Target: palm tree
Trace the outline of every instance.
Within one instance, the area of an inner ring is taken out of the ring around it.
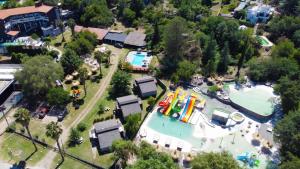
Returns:
[[[49,37],[45,37],[44,40],[46,47],[48,48],[50,44],[51,40],[51,38]]]
[[[79,75],[80,81],[84,86],[84,94],[85,92],[84,98],[86,95],[86,83],[85,82],[88,77],[88,72],[87,68],[83,67],[79,69]]]
[[[102,76],[102,71],[101,67],[102,59],[102,53],[98,51],[96,51],[94,55],[95,58],[99,64],[100,76]]]
[[[106,54],[107,54],[107,62],[109,66],[110,64],[110,58],[112,51],[110,50],[108,50]]]
[[[53,121],[47,125],[46,128],[46,136],[49,137],[50,137],[56,141],[57,145],[58,148],[62,159],[63,162],[64,160],[64,158],[61,148],[59,141],[59,138],[62,133],[63,130],[62,129],[58,124],[57,122],[53,122]]]
[[[14,115],[15,119],[16,117],[16,122],[20,123],[26,130],[35,148],[36,151],[37,149],[37,147],[32,137],[31,133],[29,129],[29,125],[31,116],[30,115],[30,111],[27,109],[23,108],[19,108],[15,114]]]
[[[60,29],[62,32],[61,31],[62,35],[62,39],[61,43],[63,43],[65,41],[64,32],[64,24],[60,19],[57,24],[57,25]]]
[[[72,36],[74,36],[74,29],[76,24],[74,19],[73,18],[69,18],[71,19],[68,19],[67,24],[70,28],[72,33]]]

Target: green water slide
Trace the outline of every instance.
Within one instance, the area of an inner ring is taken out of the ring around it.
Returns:
[[[177,105],[179,101],[179,99],[176,99],[172,105],[171,109],[172,113],[176,112],[180,112],[181,110],[179,106],[177,106]]]

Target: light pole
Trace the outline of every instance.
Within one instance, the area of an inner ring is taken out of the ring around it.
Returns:
[[[4,111],[6,108],[6,107],[2,105],[1,107],[0,105],[0,112],[2,112],[3,116],[6,121],[8,128],[9,126],[9,124],[5,114]]]

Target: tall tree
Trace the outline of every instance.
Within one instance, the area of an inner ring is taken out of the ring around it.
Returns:
[[[158,22],[155,22],[154,26],[154,30],[151,41],[151,48],[154,49],[155,45],[157,45],[159,43],[160,39],[160,35]]]
[[[241,169],[241,168],[236,160],[227,152],[216,153],[210,152],[212,153],[202,153],[196,156],[192,162],[192,169],[223,169],[227,168],[234,169]]]
[[[96,52],[95,52],[94,56],[98,63],[99,64],[100,76],[102,76],[102,67],[101,69],[103,57],[104,54],[98,51]]]
[[[293,157],[289,157],[289,160],[283,161],[279,167],[279,169],[299,169],[300,167],[300,158],[298,157],[294,157],[296,156],[290,155]]]
[[[190,80],[192,76],[195,72],[197,68],[197,65],[189,61],[185,60],[184,60],[180,62],[179,62],[177,71],[176,72],[176,73],[180,80],[187,81],[189,81]]]
[[[112,78],[111,84],[111,88],[110,88],[109,92],[112,97],[117,97],[124,96],[130,93],[131,77],[131,75],[126,72],[120,70],[116,72]]]
[[[15,76],[16,80],[20,82],[21,85],[22,83],[22,89],[25,96],[30,101],[34,101],[40,98],[44,98],[45,97],[49,89],[55,86],[55,80],[62,79],[63,77],[63,69],[60,64],[53,62],[53,59],[49,56],[36,56],[27,60],[23,65],[23,69],[15,74]]]
[[[72,36],[74,36],[74,31],[75,33],[74,29],[76,24],[74,19],[73,18],[69,18],[71,19],[68,19],[67,24],[70,28],[72,33]]]
[[[228,67],[230,59],[230,55],[229,50],[228,43],[227,40],[224,44],[224,46],[221,52],[221,57],[218,67],[218,72],[221,73],[227,73],[228,69]]]
[[[299,0],[283,0],[283,2],[281,8],[282,8],[284,13],[288,15],[300,16],[300,7],[299,9],[300,4]]]
[[[299,157],[300,157],[300,110],[298,107],[298,110],[292,111],[287,114],[284,118],[277,123],[274,130],[275,134],[274,133],[275,140],[276,140],[280,143],[281,147],[280,149],[281,155],[284,159],[288,159],[289,157],[289,153],[291,153]]]
[[[52,88],[48,91],[47,96],[47,100],[50,105],[55,106],[59,106],[63,107],[64,106],[71,101],[70,100],[69,92],[66,91],[62,88]]]
[[[138,132],[140,124],[139,123],[141,119],[141,113],[136,114],[132,115],[131,115],[127,117],[126,118],[125,120],[126,122],[124,126],[126,133],[127,136],[131,139],[133,139],[136,135],[137,131]]]
[[[294,43],[292,42],[288,39],[283,39],[285,40],[281,40],[277,45],[273,47],[272,52],[272,56],[275,57],[285,57],[289,58],[290,56],[290,58],[294,57],[294,55],[296,52],[296,50],[294,46]]]
[[[211,37],[205,46],[203,53],[202,62],[203,65],[206,65],[209,61],[210,60],[216,58],[218,54],[218,47],[216,41],[216,40]]]
[[[68,74],[72,73],[73,72],[79,68],[82,64],[83,62],[82,60],[77,54],[74,50],[67,48],[64,52],[64,53],[61,59],[61,64],[63,68],[65,73]]]
[[[60,28],[62,35],[62,39],[61,43],[65,42],[64,32],[65,30],[64,24],[62,20],[60,20],[57,22],[57,26]]]
[[[62,160],[63,162],[64,160],[64,156],[62,151],[61,146],[59,142],[59,138],[63,131],[61,127],[59,126],[57,122],[53,122],[53,121],[48,124],[47,123],[46,130],[46,136],[51,138],[55,140],[57,144],[58,149],[60,153]]]
[[[165,66],[172,68],[176,68],[178,61],[180,61],[183,57],[183,49],[186,39],[185,35],[187,35],[187,31],[186,22],[183,18],[177,17],[176,17],[170,21],[166,27],[164,33],[164,45],[166,55],[165,60]]]
[[[26,130],[30,139],[31,140],[33,145],[34,145],[35,150],[37,151],[37,147],[31,134],[29,127],[31,115],[30,116],[30,111],[24,108],[19,108],[15,114],[14,115],[15,119],[16,117],[16,122],[20,123]]]
[[[135,10],[136,16],[137,17],[141,17],[142,15],[142,10],[144,9],[145,3],[144,5],[144,0],[132,0],[130,6],[130,7],[134,12]]]
[[[79,69],[79,78],[82,85],[83,83],[84,89],[84,93],[85,93],[84,97],[86,97],[87,90],[86,89],[86,81],[88,77],[88,72],[87,68],[83,67]]]

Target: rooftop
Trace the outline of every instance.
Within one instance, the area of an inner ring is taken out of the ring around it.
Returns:
[[[130,95],[126,96],[120,97],[116,99],[119,105],[123,105],[131,103],[138,102],[139,101],[137,97],[138,96],[133,95]]]
[[[19,64],[0,64],[0,80],[13,80],[14,78],[14,73],[17,71],[22,69],[22,66]]]
[[[141,93],[145,93],[152,92],[157,90],[156,83],[156,82],[155,78],[154,78],[150,76],[146,76],[141,78],[135,79],[135,81],[136,83],[140,89]]]
[[[127,36],[126,34],[117,32],[108,32],[104,38],[106,40],[108,40],[120,42],[124,42]]]
[[[74,27],[75,32],[88,31],[96,34],[97,35],[97,39],[99,40],[103,40],[103,39],[106,35],[108,32],[108,30],[104,29],[89,27],[85,27],[77,25],[76,24],[75,29]]]
[[[54,8],[52,6],[42,5],[37,7],[33,6],[22,7],[16,8],[6,9],[0,10],[0,19],[4,19],[11,16],[25,14],[34,13],[38,12],[47,13]]]
[[[119,128],[121,125],[117,120],[113,119],[109,120],[100,122],[94,124],[95,132],[97,134],[113,130],[119,129]]]
[[[145,34],[141,32],[136,31],[134,32],[130,32],[126,38],[125,40],[125,44],[131,45],[133,46],[142,47],[146,45],[146,44],[145,40],[146,36]]]
[[[15,36],[19,34],[19,31],[10,31],[5,34],[12,36]]]
[[[109,149],[112,145],[113,141],[117,140],[122,139],[120,134],[119,130],[110,130],[112,131],[102,133],[97,135],[100,149]]]
[[[0,94],[4,91],[5,91],[7,87],[9,87],[12,82],[13,84],[13,80],[0,80]]]

